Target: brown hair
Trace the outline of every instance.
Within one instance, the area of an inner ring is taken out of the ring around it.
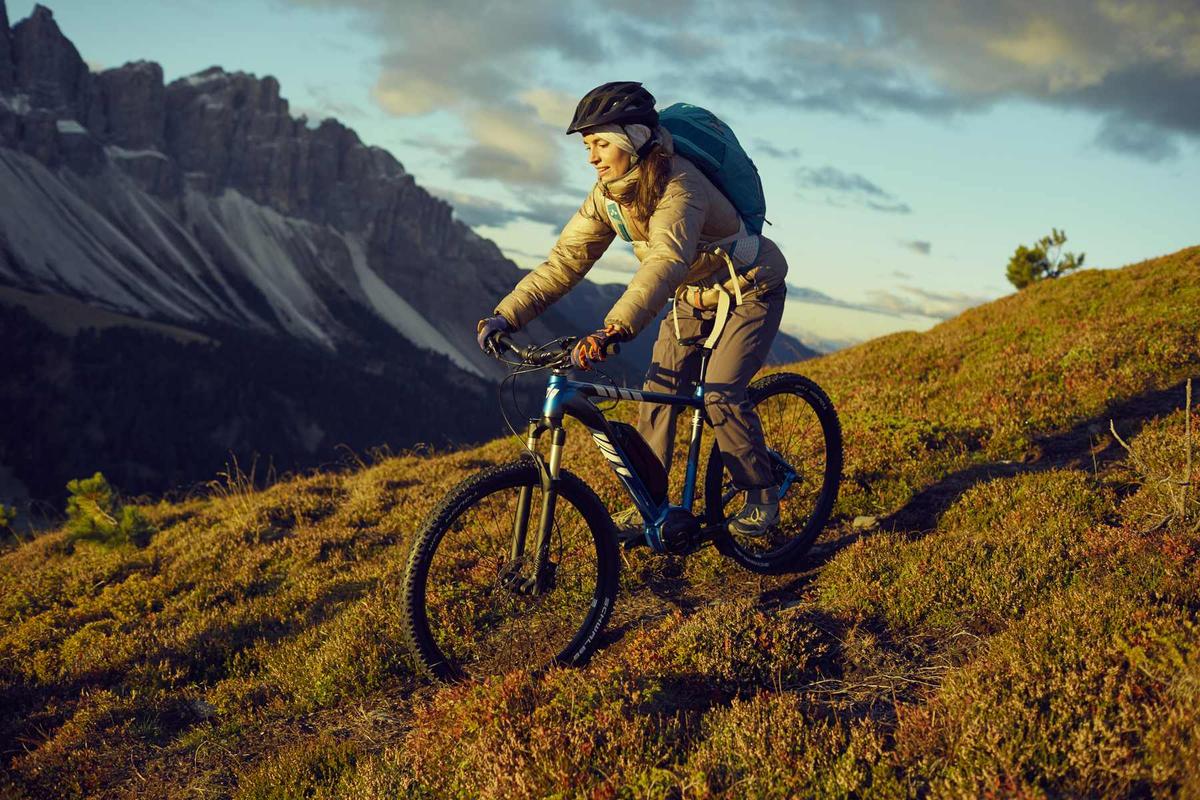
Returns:
[[[655,144],[644,158],[639,161],[640,173],[632,205],[633,214],[645,224],[654,212],[665,190],[670,178],[671,157],[664,150],[660,144]]]

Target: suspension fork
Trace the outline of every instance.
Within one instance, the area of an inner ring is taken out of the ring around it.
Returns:
[[[551,533],[553,528],[561,459],[566,436],[565,429],[561,423],[551,431],[551,445],[548,469],[543,472],[543,502],[539,526],[537,548],[534,564],[534,574],[527,583],[533,583],[528,588],[532,594],[540,594],[551,588],[550,581],[552,577],[550,558]]]
[[[521,486],[518,498],[518,503],[514,521],[513,535],[510,564],[518,566],[525,550],[533,487],[529,485]],[[537,443],[540,436],[546,429],[540,420],[532,420],[528,427],[526,447],[540,467],[542,462],[537,452]]]
[[[548,464],[544,463],[536,453],[535,449],[539,436],[549,428],[541,421],[533,421],[529,426],[527,444],[530,451],[535,452],[540,470],[543,498],[536,536],[532,575],[519,582],[519,591],[524,594],[541,594],[549,589],[553,577],[550,559],[550,547],[557,493],[559,471],[566,434],[561,424],[551,428],[551,445]],[[532,510],[532,485],[521,486],[518,498],[514,524],[510,566],[517,572],[510,577],[517,579],[527,544],[529,522]]]

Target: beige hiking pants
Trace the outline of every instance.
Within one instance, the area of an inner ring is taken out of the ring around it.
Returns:
[[[781,321],[786,290],[782,284],[763,293],[751,291],[733,308],[708,365],[704,403],[727,467],[737,488],[750,490],[749,502],[766,502],[774,498],[774,484],[759,418],[747,400],[746,388],[764,363]],[[699,377],[700,348],[679,346],[670,314],[661,324],[643,389],[650,391],[680,393]],[[681,407],[644,403],[639,406],[638,430],[669,471],[672,459],[677,416]],[[687,338],[711,331],[715,309],[700,310],[681,300],[677,306],[680,337]]]

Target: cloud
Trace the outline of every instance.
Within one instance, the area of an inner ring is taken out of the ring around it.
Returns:
[[[301,109],[297,109],[297,113],[303,113],[313,119],[319,120],[324,118],[333,117],[343,121],[350,119],[361,119],[367,116],[366,112],[360,107],[337,97],[328,86],[310,83],[305,86],[305,90],[312,101],[314,105]]]
[[[896,314],[914,314],[941,319],[948,319],[956,316],[966,309],[989,301],[992,298],[962,293],[939,293],[911,286],[902,286],[893,291],[883,290],[872,290],[867,293],[870,305],[877,309]]]
[[[590,86],[564,85],[564,77],[585,70],[598,83],[614,71],[641,76],[661,100],[721,98],[723,115],[732,99],[752,108],[766,104],[868,118],[895,111],[943,119],[984,110],[1002,102],[1021,100],[1092,114],[1097,120],[1096,144],[1113,152],[1153,161],[1179,156],[1182,137],[1200,141],[1200,19],[1195,0],[1005,0],[915,0],[899,3],[889,0],[751,0],[731,6],[711,0],[664,0],[650,4],[621,0],[599,6],[579,0],[532,0],[520,3],[475,3],[470,0],[285,0],[308,7],[358,10],[361,25],[378,37],[385,50],[372,97],[386,112],[406,118],[444,110],[466,119],[478,109],[519,110],[560,134],[576,98]],[[465,168],[507,181],[522,154],[478,140]],[[530,75],[546,76],[531,90]]]
[[[411,74],[395,74],[385,70],[381,77],[372,88],[371,95],[376,104],[386,112],[395,116],[419,116],[441,109],[448,98],[445,85],[438,81]]]
[[[823,111],[867,120],[875,118],[882,111],[901,111],[939,117],[945,117],[980,106],[979,101],[957,95],[922,79],[910,66],[899,60],[887,60],[870,48],[855,49],[839,43],[787,38],[764,47],[763,59],[769,67],[751,74],[739,68],[718,68],[707,73],[704,80],[706,91],[731,93],[752,104],[770,103],[810,111]]]
[[[547,225],[556,231],[561,230],[577,211],[579,207],[577,204],[570,204],[549,200],[527,199],[527,207],[522,213],[522,217],[531,221]]]
[[[456,156],[462,153],[464,148],[460,145],[455,145],[440,139],[423,139],[412,137],[405,137],[398,140],[401,145],[412,148],[428,150],[444,157]]]
[[[789,283],[785,283],[787,297],[800,301],[810,302],[828,305],[832,305],[846,307],[854,307],[849,303],[835,299],[817,290],[807,287],[802,287]]]
[[[911,214],[911,208],[860,174],[845,172],[830,165],[815,169],[808,167],[799,168],[796,172],[797,183],[803,189],[825,190],[833,194],[826,194],[826,201],[833,205],[840,205],[839,198],[844,198],[872,210],[888,213]]]
[[[506,246],[503,250],[505,256],[515,261],[518,259],[540,262],[545,260],[547,253],[543,252],[534,252]]]
[[[910,214],[912,211],[911,207],[906,203],[898,201],[890,201],[882,202],[871,200],[867,200],[864,204],[868,209],[885,213]]]
[[[930,242],[921,240],[907,240],[900,243],[908,249],[923,255],[930,255],[932,246]],[[909,277],[903,273],[893,273],[900,277]]]
[[[561,229],[576,211],[576,206],[545,200],[529,200],[524,208],[517,207],[491,199],[450,189],[430,188],[431,193],[450,203],[457,218],[471,227],[503,227],[520,219],[547,225],[556,231]]]
[[[879,197],[888,197],[887,193],[880,189],[877,185],[860,175],[841,171],[833,167],[827,166],[817,169],[804,167],[797,171],[797,179],[802,186],[832,189],[839,192],[856,193]]]
[[[918,0],[901,4],[885,0],[815,0],[802,4],[779,0],[755,16],[771,19],[779,32],[763,47],[765,80],[738,73],[732,77],[735,89],[746,97],[758,97],[799,107],[865,116],[888,110],[903,110],[925,115],[946,116],[973,111],[1016,98],[1065,109],[1083,109],[1098,115],[1102,125],[1096,143],[1120,153],[1157,161],[1178,154],[1177,136],[1200,138],[1200,17],[1194,0],[1061,0],[1050,5],[1036,0],[1007,0],[999,4],[964,0]]]
[[[1180,153],[1177,137],[1147,123],[1116,116],[1106,119],[1096,137],[1095,143],[1105,149],[1115,152],[1136,157],[1147,161],[1156,162],[1177,158]]]
[[[699,61],[718,60],[729,51],[732,45],[728,42],[712,36],[708,29],[690,30],[680,25],[678,18],[651,20],[640,14],[629,18],[624,24],[616,26],[613,37],[626,52],[652,53],[670,62],[693,64]],[[658,101],[664,99],[655,95]],[[644,4],[648,8],[652,4]]]
[[[495,200],[457,191],[433,187],[429,187],[427,191],[451,204],[455,216],[470,227],[502,227],[520,218],[519,212]]]
[[[553,64],[591,65],[605,62],[610,53],[603,39],[592,31],[598,17],[579,1],[536,0],[519,3],[476,3],[471,0],[409,0],[404,3],[389,3],[378,0],[286,0],[296,5],[340,11],[358,11],[357,24],[379,39],[384,49],[371,95],[375,105],[390,115],[409,119],[440,111],[459,117],[470,139],[453,158],[453,169],[459,176],[500,181],[508,185],[560,186],[564,175],[561,166],[563,132],[569,121],[569,94],[554,86],[530,86],[528,75],[553,74]]]
[[[295,4],[321,8],[358,9],[362,23],[386,45],[374,94],[383,108],[398,116],[419,115],[449,107],[468,107],[510,99],[528,86],[524,78],[542,55],[582,64],[601,62],[608,53],[590,27],[594,15],[579,14],[581,4],[536,0],[514,4],[476,3],[469,0],[410,0],[404,3],[388,3],[377,0],[290,0]]]
[[[559,187],[564,179],[558,157],[559,137],[532,114],[500,108],[472,110],[467,116],[468,129],[475,143],[467,147],[458,158],[454,168],[459,176],[480,179],[496,179],[509,183]]]
[[[769,157],[782,160],[787,159],[798,159],[802,154],[800,149],[796,147],[781,148],[762,138],[755,138],[752,143],[754,149],[753,154],[762,153]]]
[[[573,117],[579,98],[558,90],[541,87],[528,90],[519,95],[519,99],[527,106],[532,108],[540,120],[548,125],[559,128],[565,131]]]
[[[962,293],[939,293],[910,286],[903,286],[891,291],[885,290],[871,290],[867,292],[868,301],[864,302],[849,302],[831,297],[814,289],[787,284],[787,297],[796,301],[896,316],[916,315],[937,319],[946,319],[956,316],[966,309],[988,301],[992,298]]]

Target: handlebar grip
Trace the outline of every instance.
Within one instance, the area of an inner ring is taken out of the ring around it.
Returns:
[[[513,341],[507,332],[500,332],[493,337],[499,352],[506,350],[510,351],[523,361],[537,365],[546,365],[552,363],[559,358],[558,354],[553,353],[539,352],[537,347],[533,346],[522,348]]]
[[[495,342],[497,353],[501,353],[505,350],[510,350],[515,353],[519,353],[520,351],[510,337],[507,332],[502,331],[493,335],[491,339]]]

